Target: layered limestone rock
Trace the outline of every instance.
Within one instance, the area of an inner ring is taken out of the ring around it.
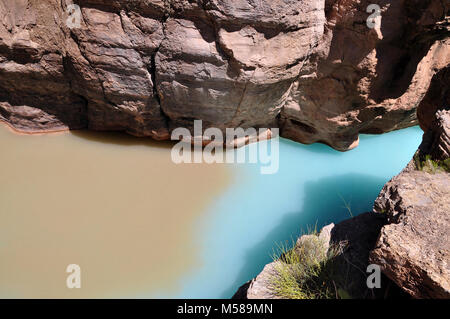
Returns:
[[[81,7],[79,26],[68,23],[71,0],[5,0],[0,3],[0,118],[21,130],[30,132],[66,129],[121,130],[137,136],[150,136],[156,139],[169,139],[171,130],[180,126],[191,128],[195,119],[204,120],[204,129],[211,127],[281,127],[281,135],[303,143],[324,142],[339,150],[347,150],[357,146],[359,133],[380,133],[416,124],[415,110],[426,93],[433,75],[449,64],[448,16],[449,4],[438,0],[421,0],[381,1],[382,26],[371,29],[365,24],[370,14],[366,10],[371,1],[305,0],[128,0],[124,1],[90,0],[74,0]]]

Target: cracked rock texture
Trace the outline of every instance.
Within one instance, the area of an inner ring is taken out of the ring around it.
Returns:
[[[381,266],[383,273],[412,296],[416,298],[450,298],[450,216],[449,212],[450,204],[450,173],[441,173],[431,174],[420,171],[407,169],[387,184],[376,201],[374,208],[387,214],[388,224],[382,228],[377,244],[370,257],[372,262]]]
[[[80,26],[69,29],[67,5],[73,4],[71,0],[0,0],[0,118],[21,131],[36,132],[67,129],[120,130],[138,136],[148,136],[158,139],[169,139],[171,130],[180,126],[191,128],[195,119],[204,120],[203,128],[250,127],[280,127],[282,136],[304,143],[323,142],[339,150],[348,150],[358,145],[358,133],[381,133],[417,124],[416,109],[426,95],[433,76],[449,64],[449,2],[437,0],[414,0],[378,1],[382,10],[381,27],[370,29],[366,24],[369,14],[365,10],[372,1],[316,0],[73,0],[81,7]]]

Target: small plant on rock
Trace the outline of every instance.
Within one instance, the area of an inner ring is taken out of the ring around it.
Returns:
[[[271,288],[278,297],[285,299],[338,299],[349,298],[348,294],[344,289],[340,288],[336,280],[335,270],[336,268],[335,259],[341,252],[340,248],[332,245],[330,246],[314,231],[310,235],[302,236],[292,248],[287,245],[280,245],[278,248],[279,252],[273,256],[275,263],[275,273],[271,279]]]

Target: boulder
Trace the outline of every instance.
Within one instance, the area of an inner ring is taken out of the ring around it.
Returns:
[[[414,298],[450,298],[450,196],[450,174],[444,172],[432,174],[421,171],[407,169],[384,186],[383,190],[375,203],[375,209],[386,215],[388,222],[382,229],[375,248],[371,253],[370,258],[371,262],[381,266],[383,273]]]

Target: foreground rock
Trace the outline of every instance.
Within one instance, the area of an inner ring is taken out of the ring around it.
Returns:
[[[382,228],[380,236],[375,249],[371,253],[371,262],[380,265],[387,276],[412,296],[416,298],[450,298],[450,195],[450,175],[446,173],[429,174],[421,171],[411,170],[402,173],[387,184],[376,201],[374,209],[386,213],[388,220],[388,224]]]
[[[67,26],[69,0],[5,0],[0,3],[0,118],[20,130],[30,132],[67,129],[120,130],[138,136],[150,136],[156,139],[168,139],[172,130],[177,126],[191,127],[195,119],[204,120],[204,127],[280,127],[282,136],[304,143],[324,142],[339,150],[348,150],[358,145],[358,133],[380,133],[417,124],[415,110],[425,95],[434,74],[449,64],[448,13],[450,3],[438,0],[419,0],[381,1],[382,28],[369,29],[365,23],[369,15],[365,10],[372,1],[302,0],[221,1],[185,0],[74,0],[81,8],[80,26],[71,28]]]

